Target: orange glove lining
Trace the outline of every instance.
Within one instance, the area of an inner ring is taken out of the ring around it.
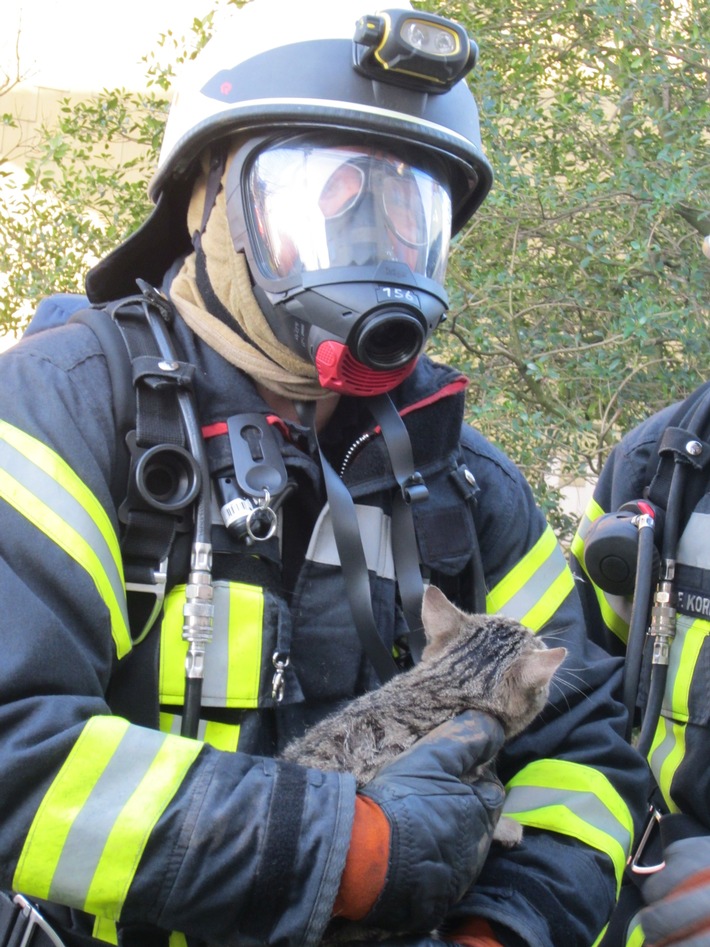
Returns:
[[[453,932],[449,933],[446,939],[464,947],[503,947],[496,937],[488,921],[481,918],[470,918],[460,922]]]
[[[339,890],[333,909],[333,914],[354,921],[360,920],[366,916],[374,905],[385,884],[389,861],[391,832],[389,821],[380,807],[373,800],[357,795],[355,801],[355,812],[349,848]]]

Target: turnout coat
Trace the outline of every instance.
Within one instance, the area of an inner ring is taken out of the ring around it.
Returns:
[[[172,943],[316,945],[329,920],[349,842],[355,790],[351,776],[303,769],[276,759],[279,749],[308,724],[378,682],[357,637],[348,605],[317,456],[304,428],[273,416],[247,377],[195,338],[178,318],[176,332],[184,357],[195,366],[193,382],[211,463],[219,467],[226,449],[225,421],[237,412],[257,412],[270,417],[294,491],[281,506],[278,536],[239,550],[214,516],[215,639],[207,646],[201,729],[197,741],[179,736],[185,648],[181,632],[189,534],[178,536],[168,569],[168,592],[161,617],[144,641],[134,641],[129,628],[119,543],[125,445],[116,431],[106,359],[94,333],[84,325],[67,325],[26,337],[0,359],[0,733],[0,888],[22,892],[42,905],[69,943],[116,940],[116,925],[156,925],[174,933]],[[415,464],[430,494],[413,512],[422,572],[465,606],[469,603],[474,530],[480,545],[488,610],[515,617],[569,651],[543,715],[502,752],[497,770],[508,791],[505,812],[526,826],[523,843],[513,850],[493,848],[479,880],[453,914],[484,916],[498,925],[506,944],[551,947],[593,944],[610,915],[644,802],[643,769],[623,738],[623,713],[617,700],[621,662],[587,641],[578,594],[564,556],[517,467],[463,420],[465,378],[422,357],[412,375],[392,396],[411,436]],[[389,648],[406,632],[392,562],[391,499],[398,488],[375,423],[358,399],[344,398],[320,440],[323,449],[353,495],[365,545],[376,625]],[[288,655],[282,702],[273,701],[274,652]]]
[[[710,833],[710,773],[707,763],[710,752],[710,705],[707,698],[710,687],[710,553],[710,505],[704,449],[697,470],[688,466],[675,568],[676,609],[677,615],[661,709],[647,756],[653,781],[649,794],[659,814],[691,816],[692,822],[682,823],[690,834]],[[662,435],[671,428],[681,430],[679,405],[672,405],[652,416],[625,436],[614,449],[602,471],[573,543],[573,565],[582,591],[591,636],[612,654],[625,654],[632,608],[632,597],[609,594],[596,586],[587,574],[584,565],[584,541],[593,523],[606,513],[617,511],[624,504],[643,499],[657,469]],[[643,900],[631,886],[616,920],[624,943],[643,943],[637,912]],[[641,671],[636,707],[643,710],[649,695],[649,661],[646,653]],[[659,833],[652,834],[641,864],[655,864],[661,861]],[[645,880],[642,875],[636,879],[639,886]]]

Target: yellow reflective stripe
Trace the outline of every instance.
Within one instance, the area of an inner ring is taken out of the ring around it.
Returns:
[[[92,935],[95,938],[114,945],[118,945],[118,934],[116,924],[114,920],[97,916],[94,920]]]
[[[678,723],[661,716],[648,755],[649,763],[657,784],[670,811],[679,812],[679,808],[672,798],[671,793],[671,787],[673,779],[685,756],[686,748],[685,734],[685,723]]]
[[[126,730],[128,723],[118,718],[107,718],[112,724],[104,727],[101,741],[93,740],[94,718],[92,718],[82,731],[62,768],[46,793],[36,814],[24,845],[14,878],[13,887],[44,899],[48,898],[52,880],[75,816],[86,803]]]
[[[605,514],[605,511],[599,503],[593,497],[588,500],[578,532],[582,539],[586,538],[586,533],[592,523],[601,516]]]
[[[169,592],[165,601],[160,632],[159,702],[175,704],[182,704],[184,700],[185,680],[185,661],[188,644],[182,637],[183,613],[186,585],[178,585]]]
[[[608,924],[605,924],[601,932],[594,942],[593,941],[592,947],[597,947],[603,940],[608,928]]]
[[[227,706],[250,707],[258,707],[262,644],[264,602],[262,590],[253,586],[232,583],[230,587],[229,606],[229,642],[228,657]]]
[[[672,645],[664,698],[664,713],[659,719],[653,741],[648,754],[648,759],[656,781],[671,812],[678,812],[679,808],[672,798],[671,789],[674,778],[686,755],[686,727],[690,714],[690,693],[694,672],[704,644],[710,631],[710,623],[703,619],[694,619],[682,615],[678,617],[676,638]]]
[[[499,613],[516,619],[534,631],[539,631],[552,616],[573,588],[574,580],[552,529],[549,524],[539,540],[497,585],[487,595],[486,605],[488,613]]]
[[[626,947],[642,947],[645,943],[645,936],[638,913],[630,923],[627,930]]]
[[[264,596],[261,588],[242,583],[232,583],[218,579],[213,586],[214,595],[213,638],[206,648],[202,697],[202,705],[206,707],[235,708],[258,708],[261,675],[264,615]],[[187,643],[182,639],[183,609],[185,597],[185,585],[175,587],[168,595],[162,619],[159,685],[160,701],[164,704],[182,704],[184,697],[184,668]]]
[[[689,701],[691,684],[703,645],[710,632],[710,623],[703,619],[694,619],[684,615],[679,615],[676,624],[676,636],[671,647],[664,705],[669,709],[673,718],[677,720],[687,722],[690,715]]]
[[[592,581],[592,586],[595,593],[602,618],[607,628],[625,644],[628,639],[628,631],[631,608],[630,600],[618,595],[612,595],[604,592]],[[593,522],[605,513],[603,509],[594,499],[590,499],[570,548],[571,552],[576,558],[585,574],[589,576],[584,564],[584,542],[589,529]]]
[[[570,548],[571,553],[575,556],[584,570],[584,541],[591,525],[594,521],[604,514],[603,508],[592,498],[590,498],[584,512],[572,541]]]
[[[523,824],[575,837],[609,856],[613,863],[618,885],[620,885],[633,838],[633,821],[627,805],[608,779],[600,772],[584,765],[564,760],[541,760],[530,764],[514,777],[506,788],[508,792],[503,812]]]
[[[571,592],[574,586],[574,577],[565,562],[564,569],[549,587],[536,606],[523,615],[519,620],[526,627],[534,631],[539,631],[553,616],[557,610]]]
[[[213,721],[207,721],[203,738],[204,742],[219,750],[230,752],[235,752],[237,748],[240,730],[240,725],[220,723]]]
[[[579,531],[575,535],[570,546],[570,552],[577,560],[584,570],[584,558],[583,554],[584,550],[584,543],[583,538]]]
[[[180,718],[177,714],[166,713],[161,711],[159,714],[159,728],[161,732],[177,734],[180,732]]]
[[[114,717],[93,717],[87,723],[37,811],[17,866],[12,885],[30,895],[62,903],[106,918],[117,918],[152,829],[176,792],[201,749],[200,743],[129,725],[127,721]]]
[[[529,580],[538,568],[541,562],[549,556],[557,545],[557,541],[551,528],[548,526],[534,546],[529,551],[489,593],[487,599],[491,611],[499,611]]]
[[[240,725],[201,720],[199,724],[197,738],[211,746],[217,749],[229,752],[236,752],[240,731]],[[180,735],[182,715],[161,712],[159,724],[161,732]]]
[[[109,612],[113,638],[119,659],[129,653],[132,645],[128,624],[121,556],[117,538],[107,513],[93,494],[63,459],[46,445],[4,421],[0,420],[0,447],[4,470],[0,468],[0,496],[83,568],[92,579]],[[42,480],[51,485],[55,495],[50,506],[36,491],[29,490],[28,484]],[[81,515],[87,517],[93,533],[90,542],[76,524],[69,521],[70,513],[77,521]],[[16,471],[15,477],[9,470],[12,465]],[[22,483],[16,474],[21,473]],[[57,509],[66,514],[61,516]]]
[[[631,600],[618,595],[604,592],[594,584],[594,589],[604,623],[609,630],[625,644],[628,640],[629,624],[631,609]]]

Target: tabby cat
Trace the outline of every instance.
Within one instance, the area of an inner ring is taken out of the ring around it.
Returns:
[[[549,648],[518,622],[501,616],[469,615],[450,602],[440,590],[431,585],[424,593],[422,619],[427,642],[420,662],[407,672],[396,676],[377,690],[366,693],[309,729],[304,736],[285,747],[283,758],[316,768],[353,773],[360,788],[368,782],[376,771],[438,725],[468,709],[484,711],[500,719],[507,739],[519,733],[540,713],[546,703],[552,676],[565,658],[565,648]],[[523,837],[520,824],[505,818],[500,820],[493,838],[507,846],[515,845]]]

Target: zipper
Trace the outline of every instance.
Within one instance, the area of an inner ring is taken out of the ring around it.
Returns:
[[[430,395],[406,407],[399,412],[401,416],[429,405],[454,394],[467,387],[468,381],[465,376],[461,375]],[[380,427],[359,436],[347,450],[339,468],[339,476],[342,477],[355,456],[365,444],[381,434]]]
[[[338,472],[341,479],[344,477],[345,472],[357,453],[372,439],[378,435],[379,431],[369,431],[362,434],[354,441],[346,451],[342,461]]]

